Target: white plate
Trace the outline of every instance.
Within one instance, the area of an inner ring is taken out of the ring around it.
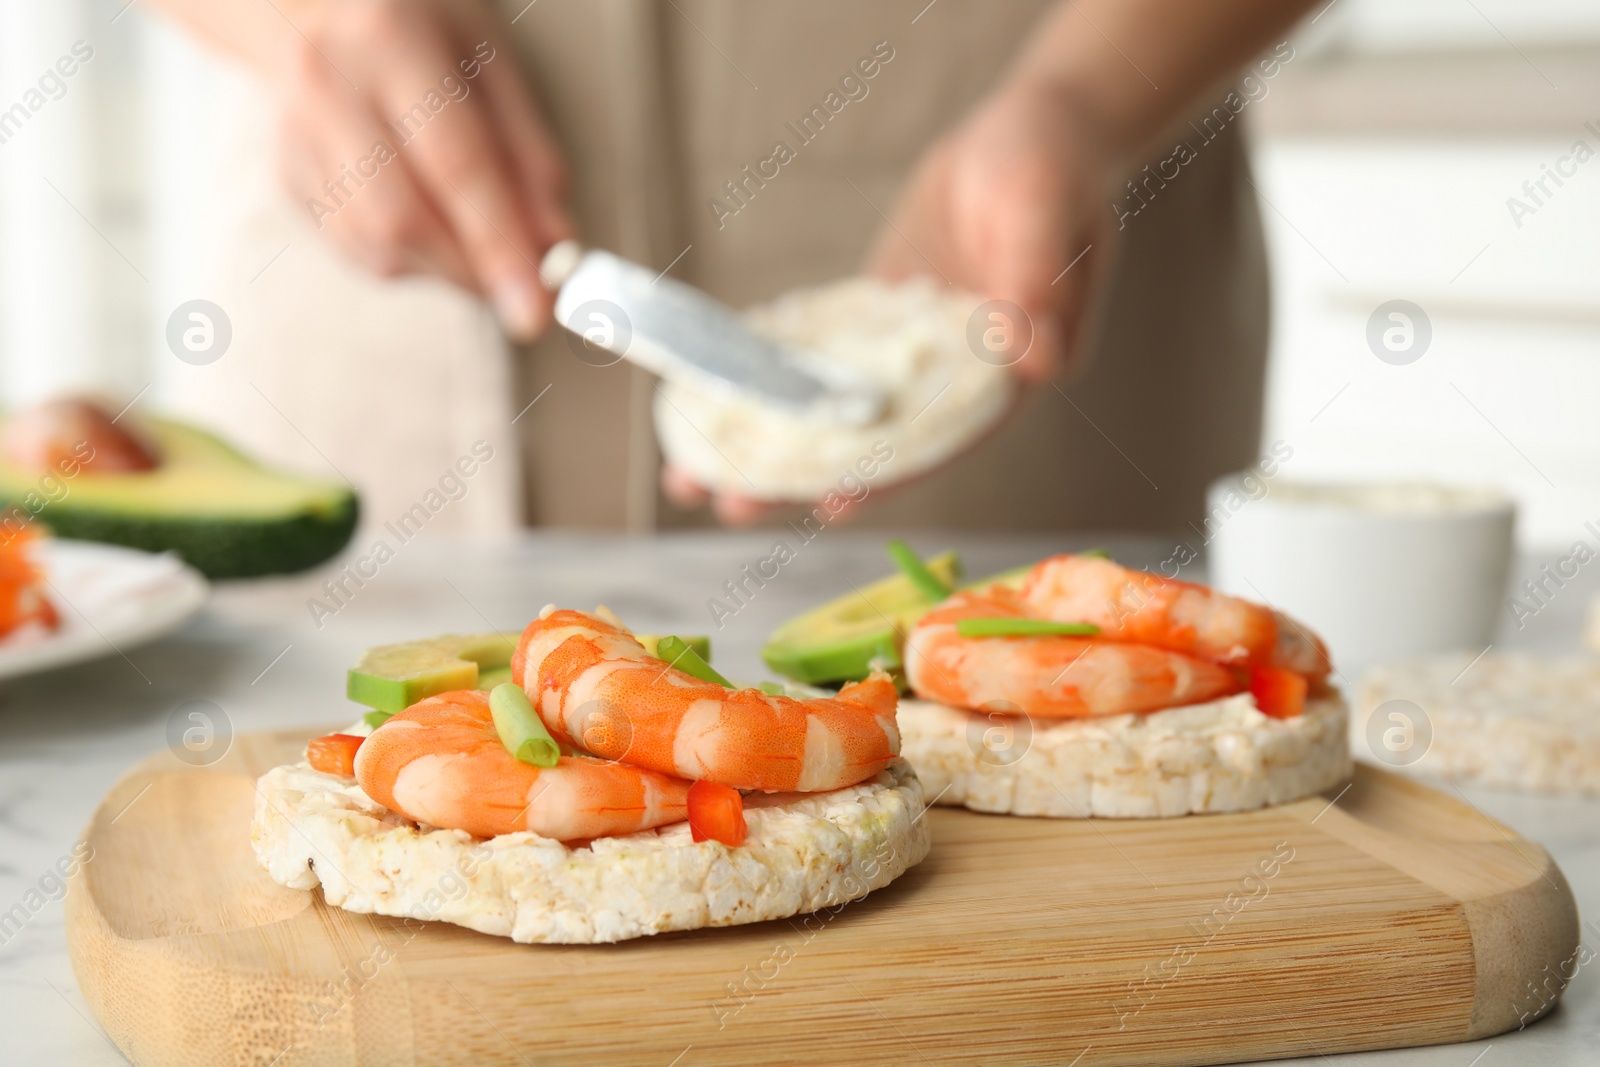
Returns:
[[[124,652],[168,634],[197,612],[210,594],[206,578],[173,555],[147,553],[123,547],[89,542],[49,539],[38,543],[39,558],[48,581],[47,593],[61,618],[58,630],[47,634],[34,627],[0,639],[0,680]]]

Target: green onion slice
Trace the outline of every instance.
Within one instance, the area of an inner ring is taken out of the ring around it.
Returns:
[[[888,553],[897,566],[925,598],[934,602],[942,601],[952,593],[951,588],[932,572],[906,542],[896,539],[889,542],[887,546]]]
[[[1079,553],[1080,556],[1107,559],[1111,558],[1109,551],[1104,548],[1092,548]]]
[[[375,710],[364,713],[363,721],[368,725],[374,728],[381,726],[389,719],[391,718],[393,713],[379,710]]]
[[[1058,622],[1027,618],[970,618],[957,620],[957,633],[963,637],[998,637],[1054,635],[1077,636],[1094,636],[1101,632],[1095,624]]]
[[[516,683],[502,683],[490,691],[489,700],[493,721],[504,747],[519,761],[543,768],[556,767],[560,754],[559,748],[534,710],[525,692]]]
[[[730,689],[738,688],[715,670],[684,640],[675,636],[659,637],[656,648],[656,655],[674,668],[701,680],[718,684]]]

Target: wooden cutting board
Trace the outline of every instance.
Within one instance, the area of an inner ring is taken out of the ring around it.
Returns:
[[[310,730],[240,737],[220,763],[197,770],[162,752],[131,772],[109,793],[85,834],[94,854],[74,878],[66,905],[70,947],[81,990],[114,1041],[137,1065],[453,1064],[893,1064],[1198,1064],[1461,1041],[1511,1029],[1552,1007],[1579,936],[1575,903],[1563,876],[1544,851],[1453,796],[1368,768],[1347,789],[1261,812],[1152,821],[1031,820],[935,809],[931,857],[892,886],[829,914],[597,946],[527,946],[453,927],[347,913],[268,880],[247,842],[255,775],[298,756]]]

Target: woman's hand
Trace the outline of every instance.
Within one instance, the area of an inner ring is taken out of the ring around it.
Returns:
[[[329,0],[288,6],[298,32],[265,71],[282,105],[282,166],[287,186],[318,226],[353,258],[378,274],[433,273],[491,299],[509,333],[526,340],[540,334],[551,322],[553,296],[540,283],[537,266],[548,247],[574,233],[566,202],[566,165],[559,148],[532,101],[499,24],[482,0]]]
[[[869,269],[892,281],[923,273],[987,298],[1014,303],[1026,317],[1026,323],[996,321],[1024,341],[1031,325],[1031,342],[1014,367],[1021,376],[1034,381],[1047,379],[1078,356],[1099,279],[1104,277],[1112,237],[1110,204],[1113,167],[1098,130],[1070,92],[1042,81],[1024,80],[1002,87],[958,127],[935,144],[920,163],[892,218],[892,225],[881,230],[869,260]]]

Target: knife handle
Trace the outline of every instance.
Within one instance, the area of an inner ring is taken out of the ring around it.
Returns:
[[[553,291],[558,290],[571,275],[584,255],[586,250],[576,239],[567,239],[557,243],[548,250],[542,259],[538,268],[541,280],[546,288]]]

